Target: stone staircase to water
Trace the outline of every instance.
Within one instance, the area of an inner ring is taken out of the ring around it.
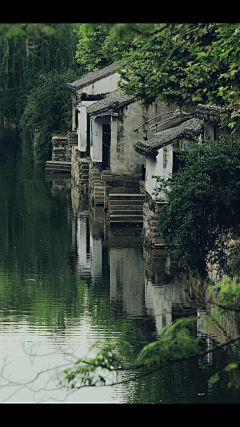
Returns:
[[[96,172],[91,170],[90,173],[89,187],[90,191],[89,190],[89,195],[91,202],[95,205],[104,205],[105,185],[105,181],[101,178],[103,174],[103,172]]]
[[[108,211],[107,213],[110,225],[133,226],[138,226],[142,227],[143,223],[143,204],[145,201],[145,194],[111,193],[113,194],[109,194],[108,207]]]
[[[71,172],[71,162],[63,161],[47,161],[45,164],[45,173],[51,173],[60,174],[65,173],[70,174]]]

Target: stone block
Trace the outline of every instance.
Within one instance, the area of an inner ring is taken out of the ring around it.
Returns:
[[[162,239],[156,238],[152,238],[151,244],[152,243],[154,245],[158,244],[163,245],[164,244],[164,240]]]

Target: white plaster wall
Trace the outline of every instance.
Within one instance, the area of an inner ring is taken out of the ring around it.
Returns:
[[[155,178],[152,178],[152,176],[161,176],[162,178],[166,178],[172,173],[173,163],[173,151],[172,144],[168,146],[158,150],[157,156],[148,156],[146,159],[146,167],[145,186],[146,190],[154,199],[153,192],[156,186],[157,182]],[[157,196],[160,197],[164,195],[161,193]]]
[[[118,89],[117,83],[120,77],[118,73],[114,73],[95,82],[85,86],[78,90],[77,93],[80,96],[82,92],[89,94],[95,94],[106,93],[114,91]],[[79,151],[83,152],[87,152],[87,120],[86,107],[98,101],[81,101],[77,108],[78,112],[78,126],[77,130],[78,136],[78,147]],[[76,123],[75,114],[76,108],[75,104],[76,98],[76,94],[71,93],[72,103],[73,103],[72,112],[72,130],[76,130]]]
[[[118,89],[117,82],[118,82],[120,77],[118,73],[114,73],[95,82],[85,86],[79,89],[77,92],[79,95],[84,92],[84,93],[91,94],[95,94],[111,92]]]
[[[97,163],[102,162],[102,147],[103,129],[102,125],[110,123],[110,121],[111,117],[106,115],[107,116],[100,116],[94,119],[91,116],[90,127],[91,137],[92,141],[90,145],[90,154],[91,160],[93,163]],[[111,142],[111,146],[110,151],[112,147],[112,140]]]
[[[78,135],[78,147],[79,151],[84,152],[88,151],[87,150],[87,106],[88,106],[96,102],[97,101],[82,101],[77,107],[79,112],[78,121],[78,127],[77,131]]]

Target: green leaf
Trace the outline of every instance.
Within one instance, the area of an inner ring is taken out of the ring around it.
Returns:
[[[238,364],[236,363],[231,363],[227,365],[224,369],[224,371],[228,372],[232,370],[233,369],[234,369],[238,368]]]
[[[219,375],[217,372],[215,375],[211,376],[211,378],[209,380],[209,384],[215,384],[218,380],[219,382]]]

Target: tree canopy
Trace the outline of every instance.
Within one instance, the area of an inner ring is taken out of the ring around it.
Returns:
[[[80,77],[82,73],[82,69],[75,59],[75,53],[78,37],[74,30],[76,24],[0,24],[0,31],[0,116],[15,124],[20,128],[33,132],[37,129],[39,134],[35,148],[36,159],[47,160],[51,155],[51,136],[55,133],[65,133],[71,129],[70,119],[71,115],[71,100],[65,88],[65,83]]]
[[[183,108],[196,105],[198,103],[209,103],[221,106],[228,105],[234,107],[230,117],[223,117],[223,122],[233,130],[238,124],[240,112],[239,59],[239,50],[240,24],[234,23],[112,23],[106,24],[81,24],[79,29],[81,36],[77,53],[77,58],[90,68],[107,65],[106,59],[126,59],[127,63],[124,69],[119,69],[121,78],[119,85],[127,94],[132,94],[146,106],[157,100],[170,104],[174,102]],[[108,45],[108,57],[106,54]],[[80,56],[84,53],[84,58]],[[94,45],[94,49],[90,48]]]
[[[237,274],[238,245],[231,240],[239,238],[239,216],[240,202],[238,189],[240,185],[240,142],[229,135],[217,141],[203,141],[199,144],[193,144],[192,149],[187,151],[178,151],[178,156],[183,166],[178,172],[171,175],[167,178],[156,177],[158,182],[155,194],[156,196],[162,190],[168,203],[166,207],[159,212],[158,228],[161,236],[165,240],[165,245],[175,253],[182,268],[200,276],[206,278],[208,274],[208,263],[216,264],[222,274],[232,275]]]
[[[59,73],[65,72],[69,69],[73,69],[77,71],[81,74],[78,64],[74,58],[77,41],[77,35],[73,32],[74,24],[59,24],[0,24],[0,56],[1,60],[0,73],[0,117],[4,116],[13,122],[18,123],[26,105],[28,92],[36,85],[39,74],[50,72],[54,69]]]

